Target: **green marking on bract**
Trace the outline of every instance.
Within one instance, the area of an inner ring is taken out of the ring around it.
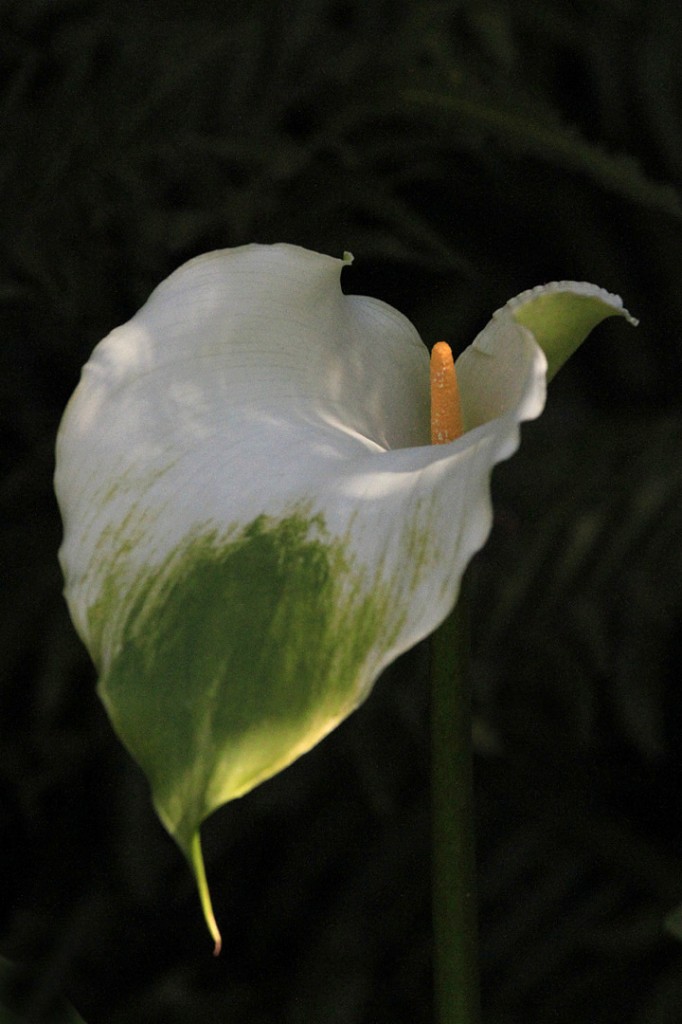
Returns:
[[[342,542],[328,538],[321,518],[297,513],[277,522],[262,515],[239,534],[220,541],[215,535],[192,538],[169,555],[163,566],[133,588],[118,650],[98,686],[117,733],[148,776],[159,816],[189,858],[201,889],[202,861],[196,838],[201,822],[218,807],[280,771],[313,746],[360,703],[373,680],[379,655],[391,642],[396,629],[385,589],[349,565]],[[90,612],[93,631],[108,612],[117,588],[110,583],[102,600]],[[211,907],[207,888],[201,893],[204,910]]]
[[[592,286],[571,284],[563,288],[559,283],[545,289],[535,289],[518,297],[509,304],[514,320],[531,331],[544,351],[548,362],[547,379],[551,380],[568,359],[597,325],[610,316],[623,316],[633,324],[638,323],[622,306],[618,298]]]

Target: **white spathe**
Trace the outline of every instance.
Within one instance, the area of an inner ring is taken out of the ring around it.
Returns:
[[[505,306],[457,361],[466,433],[451,445],[429,446],[428,352],[409,320],[387,305],[371,298],[343,295],[339,284],[343,261],[282,243],[274,246],[253,245],[205,254],[182,266],[155,290],[142,310],[97,345],[65,413],[58,435],[56,489],[65,529],[60,556],[66,580],[66,595],[75,625],[101,670],[107,667],[127,612],[124,599],[95,643],[89,631],[89,610],[100,599],[112,571],[132,585],[142,569],[151,572],[183,538],[210,529],[226,535],[262,514],[277,517],[298,506],[322,515],[331,536],[345,539],[353,564],[367,567],[366,580],[388,582],[394,601],[392,614],[402,622],[398,638],[372,660],[372,677],[398,654],[432,631],[454,606],[465,567],[485,541],[491,525],[489,483],[492,467],[518,448],[520,422],[538,416],[544,406],[547,359],[531,332],[515,319],[518,309],[549,293],[584,298],[601,307],[593,323],[609,315],[626,315],[618,298],[590,285],[562,282],[529,292]],[[419,563],[410,565],[406,545],[418,539]]]
[[[70,614],[100,673],[99,691],[115,729],[149,778],[156,810],[193,867],[207,924],[219,949],[220,939],[208,892],[199,839],[200,824],[213,810],[280,771],[317,743],[361,702],[386,664],[439,626],[456,602],[463,572],[491,529],[490,479],[492,468],[519,446],[519,422],[540,415],[548,378],[601,319],[614,314],[629,317],[618,298],[590,285],[561,282],[525,293],[499,311],[457,362],[465,434],[450,444],[430,446],[428,352],[410,322],[383,302],[341,293],[342,261],[287,245],[249,246],[206,254],[184,265],[157,288],[140,312],[97,345],[63,417],[57,440],[56,492],[65,524],[61,558]]]

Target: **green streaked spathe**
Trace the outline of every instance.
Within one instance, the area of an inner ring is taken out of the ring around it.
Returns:
[[[413,325],[394,309],[368,297],[345,295],[340,286],[341,260],[285,244],[246,246],[199,255],[172,274],[129,322],[111,332],[95,349],[62,419],[57,442],[55,487],[65,523],[60,553],[70,613],[100,672],[100,691],[115,727],[149,777],[159,815],[189,856],[210,925],[210,908],[199,843],[199,825],[212,810],[274,774],[319,741],[366,697],[384,665],[434,630],[455,605],[466,564],[485,541],[491,522],[489,474],[519,446],[519,423],[539,416],[545,403],[547,364],[551,375],[593,325],[607,315],[628,316],[619,298],[585,283],[557,282],[524,293],[499,310],[457,361],[467,433],[450,445],[428,446],[428,354]]]
[[[392,642],[388,594],[349,566],[342,541],[329,539],[321,517],[298,512],[277,520],[262,515],[225,541],[212,534],[194,537],[169,554],[160,569],[141,578],[133,589],[117,653],[99,681],[99,691],[119,735],[149,778],[157,811],[191,861],[196,850],[196,834],[202,821],[220,805],[249,791],[312,747],[360,702],[374,674],[368,666],[368,652],[382,650]],[[109,602],[121,599],[110,579],[105,596],[90,612],[92,635],[109,612]]]

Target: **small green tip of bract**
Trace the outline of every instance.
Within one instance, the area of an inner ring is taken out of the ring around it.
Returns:
[[[189,859],[194,872],[201,905],[205,921],[210,934],[214,941],[214,956],[219,956],[222,946],[222,938],[214,915],[210,893],[207,881],[203,857],[199,829],[192,835],[189,851]]]
[[[603,320],[612,316],[621,316],[634,326],[638,322],[624,307],[620,298],[594,285],[581,282],[561,281],[529,290],[514,298],[501,313],[508,311],[516,322],[530,330],[545,353],[548,364],[547,379],[551,380],[558,371],[594,328]]]

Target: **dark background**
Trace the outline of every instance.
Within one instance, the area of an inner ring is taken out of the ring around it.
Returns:
[[[66,994],[89,1024],[310,1024],[425,1024],[431,1020],[430,976],[427,651],[418,647],[388,671],[365,706],[311,754],[251,795],[217,813],[204,828],[209,876],[225,942],[222,958],[213,960],[189,871],[152,812],[145,781],[112,734],[94,691],[94,673],[65,613],[56,554],[61,530],[51,487],[54,437],[63,407],[95,342],[136,310],[154,286],[184,259],[210,248],[283,240],[335,254],[350,248],[357,262],[343,275],[346,290],[383,297],[411,316],[428,344],[443,336],[461,349],[501,303],[523,289],[555,278],[588,279],[622,295],[642,325],[603,324],[553,385],[548,413],[524,430],[523,450],[495,473],[496,525],[471,571],[482,971],[486,1024],[678,1024],[682,1017],[682,946],[662,924],[682,900],[680,613],[682,607],[682,412],[680,402],[682,111],[682,8],[671,0],[410,0],[251,1],[5,0],[0,5],[0,431],[2,463],[0,565],[0,954],[29,968],[22,1004],[28,1021],[50,1020],[56,993]]]

